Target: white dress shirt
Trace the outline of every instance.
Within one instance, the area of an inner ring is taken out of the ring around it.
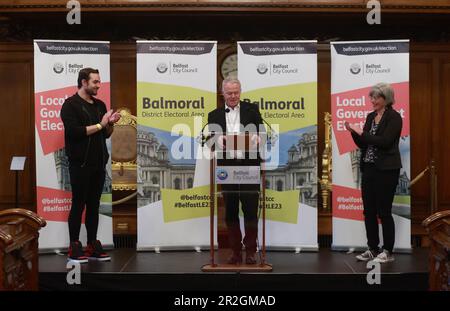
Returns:
[[[240,132],[240,104],[239,104],[233,108],[229,107],[226,103],[225,108],[227,109],[228,107],[229,111],[229,113],[225,112],[226,122],[226,126],[227,134],[239,134]]]
[[[229,112],[225,112],[226,122],[226,127],[227,135],[238,134],[240,133],[240,104],[236,105],[234,109],[225,104],[225,109],[229,108]],[[234,150],[230,151],[227,151],[227,157],[241,159],[245,158],[245,157],[244,153],[240,150]],[[234,148],[232,149],[236,149],[237,146],[233,146]],[[229,148],[233,148],[229,145],[228,146]]]

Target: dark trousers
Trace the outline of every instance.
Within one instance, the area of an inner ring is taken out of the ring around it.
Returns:
[[[99,218],[99,214],[100,198],[102,193],[105,180],[105,170],[99,168],[81,167],[70,167],[69,169],[72,192],[72,204],[68,220],[70,240],[71,242],[79,240],[83,209],[86,207],[85,223],[87,232],[88,242],[96,241],[97,237],[97,233]]]
[[[388,170],[378,170],[375,165],[365,163],[362,175],[362,196],[364,208],[365,225],[369,249],[379,251],[379,237],[378,218],[381,220],[384,246],[383,244],[383,249],[392,252],[395,240],[395,232],[394,221],[392,215],[392,205],[399,177],[400,169]]]
[[[244,217],[245,235],[243,242],[248,253],[255,253],[257,246],[258,217],[259,195],[259,185],[222,185],[222,191],[224,192],[225,210],[225,218],[227,226],[230,246],[235,254],[240,253],[242,246],[242,235],[240,230],[239,211],[239,201],[241,204]]]

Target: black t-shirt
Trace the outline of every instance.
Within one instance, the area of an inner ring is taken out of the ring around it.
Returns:
[[[105,166],[105,163],[103,163],[104,156],[103,141],[104,139],[102,130],[90,135],[90,140],[89,147],[86,164],[87,167],[92,167],[101,168]],[[88,112],[90,123],[90,125],[94,125],[101,122],[101,118],[102,116],[97,102],[90,103],[78,96],[81,105],[86,109],[82,109]]]

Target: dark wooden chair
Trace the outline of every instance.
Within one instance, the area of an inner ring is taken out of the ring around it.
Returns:
[[[112,179],[113,201],[113,230],[115,237],[115,245],[118,247],[123,244],[130,246],[135,238],[137,229],[136,211],[137,181],[137,119],[127,108],[120,108],[116,111],[120,112],[121,118],[114,126],[114,131],[111,137],[111,141],[112,150],[111,154],[112,160]]]
[[[134,191],[137,189],[137,145],[136,141],[137,137],[137,121],[136,117],[132,115],[128,109],[124,108],[120,108],[116,111],[120,112],[121,118],[114,126],[114,131],[111,137],[112,143],[111,141],[112,150],[111,154],[112,158],[112,186],[113,190],[125,191],[129,190]]]
[[[450,210],[438,212],[424,220],[422,224],[426,229],[429,235],[430,243],[429,266],[429,289],[433,291],[449,291],[450,289],[449,279],[450,271],[449,261],[450,253]]]
[[[46,221],[31,211],[22,209],[9,209],[0,212],[0,290],[38,290],[38,246],[39,230],[46,225]]]

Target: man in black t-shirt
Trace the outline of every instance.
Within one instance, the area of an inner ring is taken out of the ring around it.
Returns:
[[[109,157],[106,145],[106,139],[113,133],[113,124],[120,120],[120,115],[112,110],[107,111],[105,103],[95,97],[100,87],[100,78],[98,70],[90,68],[84,68],[79,72],[78,81],[78,92],[66,99],[61,110],[61,116],[65,129],[65,147],[69,162],[69,169],[72,192],[72,205],[68,220],[70,240],[69,253],[69,260],[76,261],[81,263],[88,262],[88,259],[104,261],[111,259],[104,251],[101,243],[97,238],[100,200],[105,180],[105,167]],[[79,238],[83,210],[86,206],[85,222],[88,242],[85,254]]]

